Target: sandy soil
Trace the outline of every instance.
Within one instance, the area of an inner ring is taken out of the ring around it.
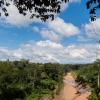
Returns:
[[[89,100],[87,99],[90,94],[90,92],[85,92],[87,93],[82,94],[74,99],[72,100]]]
[[[87,98],[90,94],[90,92],[86,92],[82,94],[76,94],[77,92],[77,88],[75,87],[76,85],[75,80],[72,76],[71,73],[68,73],[64,78],[64,86],[60,93],[58,94],[60,95],[55,96],[54,100],[89,100]]]

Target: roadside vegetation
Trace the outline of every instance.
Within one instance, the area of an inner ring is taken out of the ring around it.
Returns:
[[[55,64],[48,63],[44,64],[36,63],[32,63],[27,60],[22,59],[21,61],[0,61],[0,100],[44,100],[46,97],[49,100],[53,100],[54,96],[57,94],[59,94],[59,92],[63,86],[63,76],[64,76],[66,72],[70,71],[74,66],[65,65],[63,64],[59,64],[55,63]]]
[[[76,83],[77,81],[79,85],[80,84],[85,88],[87,86],[89,86],[91,89],[90,88],[91,94],[88,99],[89,100],[100,100],[100,77],[97,76],[100,76],[100,60],[98,59],[92,64],[83,65],[83,67],[80,67],[79,70],[75,71],[77,77],[76,78]]]
[[[51,63],[45,64],[40,64],[30,63],[30,62],[26,60],[23,60],[19,61],[12,61],[14,62],[7,61],[3,62],[2,60],[0,63],[0,100],[41,100],[46,97],[47,99],[47,97],[52,100],[52,99],[54,95],[61,86],[63,78],[63,68],[58,64],[49,64]]]
[[[91,94],[88,99],[91,100],[100,100],[100,86],[98,86],[98,73],[100,74],[99,69],[100,71],[100,60],[96,60],[94,63],[90,64],[74,64],[76,65],[70,64],[59,64],[55,63],[55,64],[48,63],[44,64],[36,63],[32,63],[27,60],[16,61],[12,61],[12,62],[8,60],[9,61],[0,61],[0,100],[53,100],[54,96],[57,94],[59,94],[59,92],[63,86],[63,79],[64,75],[68,72],[72,72],[72,75],[75,77],[76,81],[78,84],[79,85],[81,84],[84,88],[88,85],[91,89]]]

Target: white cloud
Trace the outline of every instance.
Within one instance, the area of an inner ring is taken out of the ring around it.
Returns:
[[[89,38],[88,37],[85,33],[85,35],[81,34],[77,36],[77,41],[83,43],[87,43],[93,41],[93,39]]]
[[[46,28],[39,29],[38,27],[34,26],[33,28],[33,32],[37,32],[41,34],[44,39],[48,39],[52,41],[57,42],[61,40],[62,38],[66,37],[75,36],[73,35],[78,35],[80,32],[79,28],[71,23],[68,23],[66,22],[62,19],[58,17],[57,18],[56,17],[54,21],[48,21],[45,25],[44,27]]]
[[[81,34],[77,35],[77,41],[83,43],[81,42],[89,43],[87,42],[91,43],[89,42],[94,42],[94,43],[100,40],[100,18],[97,18],[96,21],[92,22],[90,22],[81,26],[80,33]]]
[[[2,21],[8,24],[9,24],[20,27],[21,26],[26,26],[34,22],[41,22],[41,20],[36,18],[32,19],[30,19],[30,14],[31,13],[27,12],[28,14],[25,16],[24,17],[21,13],[20,15],[16,6],[14,6],[12,2],[10,2],[11,4],[8,8],[7,6],[7,10],[9,14],[9,15],[10,16],[6,17],[3,15],[1,19]],[[62,10],[65,10],[66,9],[68,4],[62,4]],[[75,3],[81,1],[79,0],[70,0],[70,3]],[[9,1],[10,0],[8,0],[8,1]],[[3,13],[3,12],[2,11],[2,13]]]
[[[67,23],[62,19],[58,17],[53,21],[49,21],[48,23],[48,27],[52,30],[61,35],[67,37],[72,36],[78,34],[79,34],[80,31],[79,31],[78,27],[77,27],[71,23]]]
[[[40,31],[40,35],[41,34],[43,38],[51,40],[57,42],[59,41],[61,37],[56,33],[54,31],[50,30],[43,29]]]
[[[59,48],[57,49],[62,48],[64,47],[60,44],[58,44],[54,42],[52,42],[48,40],[44,41],[40,41],[36,43],[37,46],[44,47],[55,48]]]
[[[94,61],[96,59],[96,55],[97,55],[99,59],[100,57],[100,50],[98,50],[98,45],[96,44],[86,44],[80,45],[82,44],[77,45],[73,44],[75,45],[64,46],[59,43],[52,42],[49,40],[45,40],[47,41],[41,41],[30,43],[24,44],[19,48],[15,50],[9,50],[5,48],[0,48],[0,60],[8,59],[13,60],[19,60],[23,58],[28,59],[33,62],[43,62],[41,63],[51,62],[68,63],[85,63]]]
[[[85,30],[87,34],[88,38],[95,39],[100,39],[100,19],[99,17],[96,21],[92,22],[89,23],[84,26]]]
[[[4,16],[2,11],[1,21],[2,19],[4,23],[5,23],[19,27],[22,26],[26,26],[32,23],[33,22],[42,22],[40,20],[36,18],[32,19],[30,19],[30,14],[28,11],[26,16],[25,16],[19,13],[19,12],[16,6],[11,2],[10,1],[10,6],[6,7],[7,9],[8,14],[9,12],[9,16],[7,17]]]

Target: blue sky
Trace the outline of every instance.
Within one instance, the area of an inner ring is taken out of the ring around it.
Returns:
[[[99,25],[100,20],[98,16],[97,21],[92,24],[89,21],[89,15],[85,5],[86,1],[87,0],[71,0],[69,4],[65,5],[63,5],[63,9],[61,13],[57,15],[54,21],[50,21],[50,20],[45,23],[42,22],[38,19],[29,19],[29,16],[24,17],[24,16],[19,14],[14,5],[12,5],[8,8],[8,12],[10,12],[9,18],[5,18],[3,15],[0,20],[0,60],[10,59],[11,60],[19,60],[23,58],[28,59],[30,59],[30,61],[37,62],[50,62],[69,63],[85,63],[94,61],[96,59],[96,55],[97,53],[99,58],[100,56],[100,52],[98,52],[98,45],[95,41],[99,39],[100,33],[99,35],[100,29],[99,30],[100,23]],[[94,34],[94,30],[96,30],[96,35]]]

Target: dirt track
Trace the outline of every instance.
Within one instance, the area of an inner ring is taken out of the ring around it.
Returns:
[[[58,94],[60,95],[55,96],[55,99],[53,100],[89,100],[87,98],[90,94],[90,92],[87,92],[86,90],[86,92],[79,95],[80,94],[76,94],[77,92],[77,88],[74,86],[76,85],[75,80],[72,76],[71,73],[68,73],[64,78],[64,86],[60,93]]]

